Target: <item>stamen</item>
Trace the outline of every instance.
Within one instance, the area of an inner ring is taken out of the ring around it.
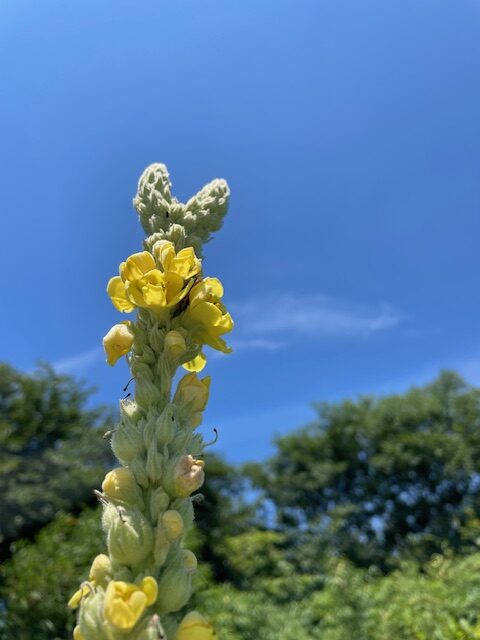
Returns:
[[[124,392],[126,392],[128,388],[128,387],[130,384],[134,379],[133,376],[127,383],[123,389]]]

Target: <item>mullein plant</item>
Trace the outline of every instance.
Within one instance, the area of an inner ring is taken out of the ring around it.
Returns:
[[[233,321],[222,302],[223,286],[217,278],[204,276],[202,269],[202,246],[221,226],[228,207],[229,190],[225,180],[213,180],[184,205],[171,195],[169,175],[164,164],[152,164],[141,176],[134,204],[146,235],[143,251],[133,254],[120,264],[119,274],[108,281],[107,292],[118,312],[137,315],[112,327],[103,340],[107,361],[112,366],[125,355],[135,384],[134,395],[121,400],[119,425],[111,432],[111,446],[120,464],[106,475],[98,496],[103,506],[103,526],[106,536],[107,552],[94,558],[88,577],[70,599],[69,606],[79,612],[73,640],[212,640],[217,637],[211,623],[197,611],[190,611],[179,621],[177,612],[187,604],[191,594],[192,577],[197,567],[197,558],[183,543],[184,535],[194,520],[194,494],[204,483],[203,438],[197,431],[209,396],[210,378],[197,375],[206,365],[205,345],[225,353],[231,352],[222,336],[233,329]],[[187,371],[172,390],[173,380],[179,366]]]

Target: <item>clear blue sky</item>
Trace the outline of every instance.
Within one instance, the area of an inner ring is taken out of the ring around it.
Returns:
[[[479,0],[202,0],[115,0],[4,0],[0,6],[0,184],[2,215],[0,267],[4,275],[0,358],[29,371],[40,358],[99,387],[96,400],[115,404],[129,375],[124,365],[109,369],[99,347],[103,335],[120,317],[105,294],[105,284],[123,258],[139,248],[142,236],[131,202],[140,172],[154,160],[168,164],[177,197],[186,199],[213,177],[225,177],[232,188],[232,204],[223,230],[208,247],[205,270],[225,282],[226,301],[235,314],[234,355],[210,359],[213,390],[204,428],[219,427],[219,449],[235,461],[263,457],[274,435],[309,421],[314,415],[309,403],[368,392],[383,393],[426,381],[442,367],[458,368],[471,382],[480,383],[480,4]]]

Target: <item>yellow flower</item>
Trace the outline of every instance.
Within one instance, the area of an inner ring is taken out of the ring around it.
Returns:
[[[225,353],[230,353],[231,349],[220,336],[233,330],[233,320],[220,300],[223,295],[223,288],[221,282],[215,278],[205,278],[192,287],[189,296],[189,305],[184,315],[184,323],[192,332],[192,339],[198,344],[206,344]]]
[[[178,627],[174,640],[215,640],[217,637],[212,625],[208,622],[206,618],[196,611],[192,611],[185,616]]]
[[[111,581],[108,585],[105,595],[104,606],[104,613],[105,617],[111,624],[120,629],[127,630],[133,628],[143,613],[146,607],[152,604],[156,601],[158,593],[158,588],[156,580],[153,577],[149,576],[143,579],[139,586],[135,584],[119,581]]]
[[[130,327],[131,323],[128,321],[126,322],[117,324],[112,327],[103,339],[103,345],[106,355],[108,364],[112,366],[116,363],[118,359],[129,352],[133,344],[134,337]]]
[[[176,253],[173,243],[169,241],[164,240],[156,242],[153,248],[153,252],[155,256],[165,272],[170,272],[181,276],[185,281],[200,273],[201,269],[201,262],[196,256],[193,247],[187,247]]]
[[[107,286],[107,291],[115,307],[121,312],[130,312],[136,307],[148,308],[154,311],[160,311],[175,305],[186,296],[193,281],[185,287],[185,282],[182,276],[174,272],[163,272],[156,268],[155,260],[149,252],[144,251],[132,255],[124,262],[120,264],[119,276],[111,278]]]

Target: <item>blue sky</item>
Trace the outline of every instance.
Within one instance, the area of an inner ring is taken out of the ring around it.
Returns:
[[[0,268],[4,275],[0,358],[29,371],[40,358],[99,387],[95,400],[115,404],[129,375],[123,363],[111,370],[102,360],[101,338],[120,317],[105,294],[105,284],[123,258],[139,249],[142,236],[131,202],[140,172],[152,161],[168,164],[176,195],[183,201],[214,177],[226,177],[232,190],[231,208],[224,227],[206,251],[205,272],[222,278],[236,323],[233,356],[209,358],[213,387],[204,429],[220,428],[219,450],[233,460],[260,459],[270,451],[271,437],[313,419],[312,401],[399,390],[431,379],[441,367],[454,367],[474,383],[480,383],[479,239],[480,235],[480,2],[476,0],[242,0],[128,1],[69,0],[4,0],[0,6],[0,186],[2,209]]]

